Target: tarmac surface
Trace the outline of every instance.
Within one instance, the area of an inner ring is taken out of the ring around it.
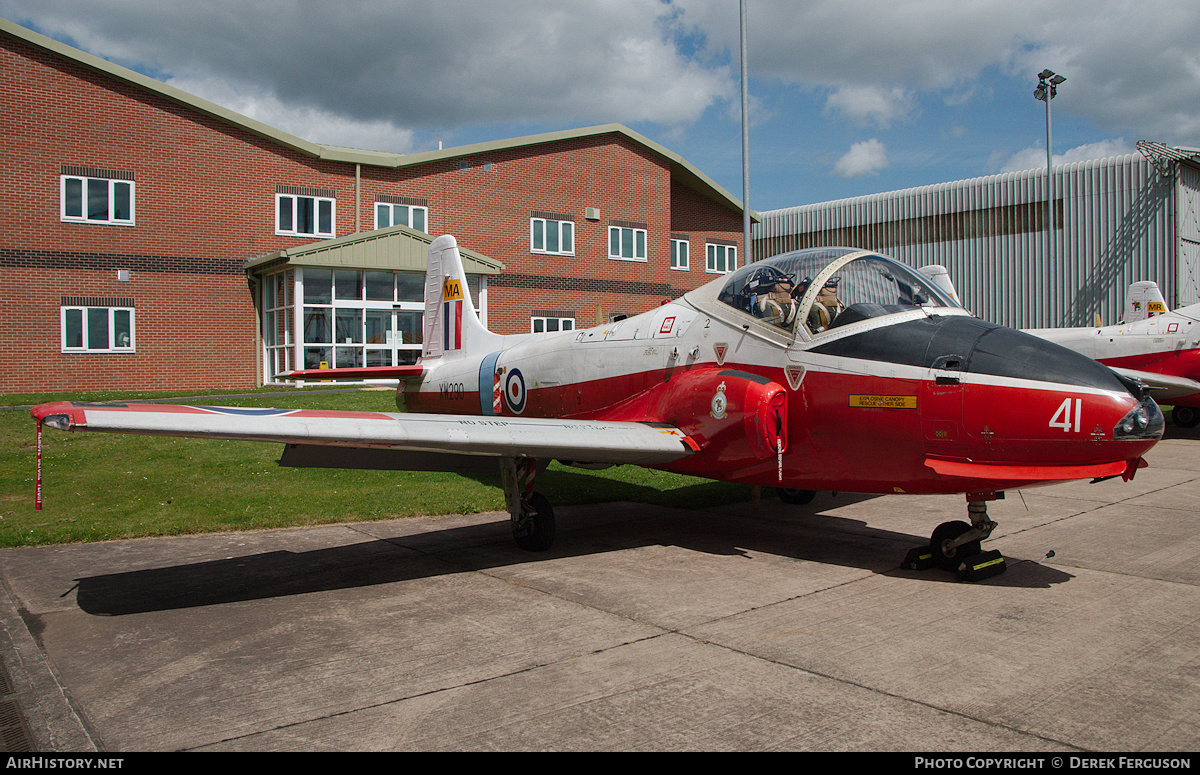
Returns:
[[[1015,492],[988,507],[999,527],[983,548],[1001,550],[1009,568],[999,576],[969,584],[942,570],[905,570],[900,563],[941,521],[967,518],[962,496],[862,496],[822,493],[808,506],[785,506],[775,499],[696,512],[626,504],[557,509],[559,540],[546,554],[527,554],[513,546],[505,513],[0,550],[0,655],[5,673],[0,708],[6,751],[37,751],[752,750],[975,752],[1186,752],[1200,749],[1200,529],[1194,519],[1200,497],[1200,432],[1171,429],[1133,481],[1079,482]]]

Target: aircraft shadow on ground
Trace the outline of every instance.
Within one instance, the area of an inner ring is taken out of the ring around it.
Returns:
[[[860,521],[823,513],[873,496],[822,493],[808,506],[787,505],[765,495],[757,511],[745,503],[699,509],[647,507],[644,516],[636,504],[562,506],[558,510],[559,536],[553,548],[545,553],[529,553],[513,545],[507,520],[415,533],[302,552],[270,551],[231,558],[79,578],[75,595],[80,609],[94,615],[119,615],[213,605],[392,583],[533,562],[658,546],[671,546],[712,555],[768,554],[804,561],[858,568],[874,573],[957,583],[956,575],[940,569],[917,571],[900,568],[907,551],[929,539],[875,528]],[[1008,558],[1009,571],[975,584],[1043,588],[1068,580],[1071,575],[1033,561]],[[690,501],[697,493],[680,493],[682,501]]]

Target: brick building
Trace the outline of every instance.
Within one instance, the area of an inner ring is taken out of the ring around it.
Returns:
[[[375,152],[310,143],[0,19],[0,129],[5,137],[0,252],[0,338],[7,367],[0,378],[0,393],[56,390],[238,388],[275,381],[275,375],[304,365],[383,365],[414,360],[419,349],[420,286],[430,234],[453,233],[465,250],[473,293],[486,323],[499,334],[587,327],[651,308],[736,266],[742,255],[742,205],[680,156],[617,124],[408,155]]]

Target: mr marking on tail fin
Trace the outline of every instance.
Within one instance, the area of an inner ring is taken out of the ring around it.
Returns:
[[[1129,286],[1125,307],[1123,322],[1127,324],[1147,319],[1170,311],[1164,298],[1156,282],[1152,281],[1136,281]]]

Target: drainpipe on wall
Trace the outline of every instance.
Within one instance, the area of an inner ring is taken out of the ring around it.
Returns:
[[[361,164],[356,162],[355,169],[355,233],[361,232],[361,214],[360,210],[361,188]]]

